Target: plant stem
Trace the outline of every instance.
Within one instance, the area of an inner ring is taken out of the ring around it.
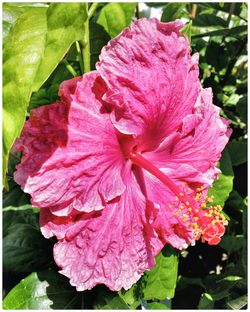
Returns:
[[[99,4],[98,2],[94,2],[91,6],[88,12],[88,19],[90,20],[97,8]]]
[[[77,40],[76,43],[76,48],[78,56],[80,67],[82,75],[84,72],[84,68],[83,64],[82,53],[79,42]]]
[[[65,65],[67,69],[73,76],[74,77],[78,76],[78,74],[77,73],[67,60],[63,60],[63,64]]]
[[[84,23],[84,34],[83,41],[81,41],[82,48],[83,64],[83,72],[85,73],[90,71],[91,70],[90,51],[90,41],[89,34],[90,36],[89,27],[89,21],[90,19],[93,15],[95,11],[98,6],[98,2],[97,4],[96,2],[91,5],[90,9],[88,9],[88,4],[86,1],[85,5],[86,15],[87,15],[86,19]]]
[[[90,49],[89,30],[89,19],[88,15],[89,15],[88,7],[88,3],[86,2],[83,4],[85,5],[86,19],[84,23],[84,32],[83,39],[84,40],[80,41],[82,48],[83,67],[83,72],[85,73],[90,71],[91,70],[90,65]]]

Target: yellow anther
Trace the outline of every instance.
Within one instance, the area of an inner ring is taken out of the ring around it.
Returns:
[[[174,207],[170,204],[167,206],[170,208]]]
[[[206,208],[206,203],[204,201],[201,205],[202,208]]]
[[[199,209],[195,209],[195,213],[199,213]]]
[[[181,210],[185,208],[183,207],[185,206],[181,205],[179,207]]]
[[[183,194],[182,192],[178,194],[182,197],[184,196],[184,193]]]
[[[198,219],[198,217],[194,217],[194,220],[197,221]]]
[[[187,211],[192,212],[192,208],[191,207],[187,209],[189,210]]]
[[[189,206],[190,206],[190,202],[186,201],[186,205]]]
[[[212,203],[213,202],[213,198],[212,197],[208,197],[207,200],[208,202]]]

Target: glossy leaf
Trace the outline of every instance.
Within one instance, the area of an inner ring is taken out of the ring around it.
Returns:
[[[228,144],[228,148],[232,162],[232,165],[236,166],[245,163],[247,160],[247,143],[243,141],[242,142],[238,141],[232,141]]]
[[[187,37],[191,45],[192,30],[192,20],[186,24],[185,25],[181,31],[183,35]]]
[[[186,3],[179,3],[169,2],[165,7],[162,14],[161,21],[164,22],[168,22],[173,21],[179,18],[183,17],[183,16],[185,12]]]
[[[97,20],[97,24],[101,25],[110,36],[112,38],[116,36],[126,27],[130,25],[133,16],[135,12],[135,9],[137,4],[135,3],[124,3],[113,2],[109,3],[101,9],[100,13]]]
[[[47,270],[49,271],[45,271],[37,272],[31,274],[23,280],[11,290],[5,298],[3,302],[3,309],[14,310],[20,309],[25,310],[41,310],[48,309],[46,310],[57,309],[73,309],[79,306],[79,302],[81,299],[82,294],[76,292],[75,288],[70,286],[67,279],[55,272]]]
[[[208,37],[215,36],[234,36],[243,33],[247,31],[247,26],[243,25],[239,26],[237,26],[232,28],[228,28],[212,31],[199,34],[195,35],[192,36],[195,38],[201,37],[205,37],[210,36]]]
[[[79,40],[83,40],[84,28],[84,23],[86,16],[85,5],[82,3],[51,3],[48,9],[47,14],[47,28],[46,35],[45,48],[43,54],[32,89],[33,91],[37,91],[46,80],[62,59],[69,49],[73,42]]]
[[[96,62],[99,60],[99,57],[102,47],[105,46],[110,39],[110,37],[104,29],[103,27],[96,23],[92,21],[90,23],[90,42],[91,62],[91,69],[94,70]]]
[[[122,310],[129,310],[130,308],[128,304],[124,301],[122,297],[117,294],[117,293],[109,291],[109,290],[103,287],[99,287],[98,291],[98,295],[94,303],[94,309],[109,310],[117,310],[115,309]]]
[[[170,310],[166,305],[159,302],[150,302],[152,303],[148,303],[148,309],[151,310]]]
[[[5,181],[5,174],[7,166],[7,162],[9,151],[15,140],[19,135],[25,120],[25,115],[31,92],[32,84],[34,80],[43,52],[45,40],[46,22],[46,8],[32,8],[18,19],[11,29],[8,35],[8,39],[3,46],[3,156],[3,181]]]
[[[213,183],[213,187],[209,190],[208,195],[210,196],[214,195],[214,200],[213,205],[220,205],[223,207],[225,202],[227,199],[233,187],[233,173],[231,161],[229,153],[227,149],[225,149],[223,153],[223,155],[220,161],[220,169],[223,173],[219,174],[219,179],[217,180]]]
[[[203,293],[201,297],[198,305],[198,309],[213,309],[214,307],[214,301],[211,295],[207,293]]]
[[[194,26],[204,27],[215,26],[226,27],[227,25],[226,21],[222,18],[213,14],[199,14],[194,20],[193,22]]]
[[[3,239],[3,267],[4,271],[19,272],[31,272],[38,269],[42,269],[47,267],[49,263],[53,261],[52,252],[52,248],[53,246],[51,242],[43,237],[40,231],[29,224],[14,223],[12,226],[8,227],[7,235]]]
[[[143,294],[141,290],[138,286],[138,284],[134,284],[130,289],[126,291],[123,289],[118,292],[119,295],[126,303],[131,309],[136,309],[140,304],[143,297]]]
[[[177,253],[174,249],[167,245],[162,251],[156,258],[156,264],[150,272],[146,271],[142,279],[143,286],[144,299],[149,300],[153,299],[157,299],[161,300],[167,298],[165,297],[171,298],[174,296],[176,284],[178,267],[178,258]]]

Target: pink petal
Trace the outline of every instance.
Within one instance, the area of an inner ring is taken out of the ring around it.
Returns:
[[[210,187],[220,171],[215,167],[221,156],[221,153],[228,141],[232,130],[228,128],[229,123],[219,116],[219,108],[212,104],[212,93],[211,89],[202,89],[195,104],[194,113],[184,117],[182,124],[178,132],[172,134],[165,139],[161,144],[158,149],[150,153],[145,153],[145,157],[151,161],[157,166],[161,168],[166,168],[170,177],[178,178],[179,173],[182,177],[184,172],[189,176],[190,183],[192,179],[198,183],[204,183]],[[193,176],[196,171],[195,178]]]
[[[33,206],[41,208],[50,208],[55,215],[68,215],[72,209],[89,212],[102,209],[107,202],[121,195],[125,191],[125,186],[121,177],[124,161],[116,134],[116,130],[110,121],[109,114],[104,111],[103,104],[101,97],[106,87],[103,81],[98,76],[97,72],[92,72],[82,77],[63,82],[60,91],[62,101],[35,109],[31,113],[30,119],[26,123],[21,137],[17,142],[15,148],[23,153],[22,163],[18,165],[14,176],[17,183],[21,185],[23,190],[31,195]]]
[[[179,32],[183,25],[179,20],[169,23],[162,23],[155,19],[141,19],[133,23],[131,27],[126,29],[117,37],[110,41],[108,45],[103,49],[97,67],[102,77],[106,82],[109,89],[103,98],[113,105],[112,120],[116,128],[124,133],[142,136],[141,140],[146,143],[143,150],[152,150],[169,134],[177,129],[186,115],[191,113],[197,97],[200,86],[198,78],[198,55],[190,56],[189,42]]]
[[[46,214],[42,210],[41,221],[42,231],[48,237],[55,235],[60,239],[54,248],[54,257],[57,264],[62,269],[60,272],[70,278],[70,283],[80,291],[93,288],[96,284],[103,283],[112,290],[117,291],[123,288],[127,289],[141,277],[145,270],[151,269],[155,262],[154,256],[164,247],[150,227],[148,217],[154,214],[151,205],[146,203],[144,198],[136,182],[130,181],[125,192],[121,196],[117,202],[108,204],[102,211],[89,214],[83,213],[75,218],[74,216],[68,217],[68,222],[62,217],[52,216],[48,209]]]

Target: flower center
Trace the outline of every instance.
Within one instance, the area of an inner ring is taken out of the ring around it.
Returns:
[[[194,238],[198,239],[202,236],[202,241],[208,241],[208,244],[214,245],[219,243],[225,231],[225,227],[228,223],[221,211],[223,210],[220,205],[207,207],[207,204],[213,202],[213,198],[206,196],[204,188],[197,188],[195,194],[193,194],[192,190],[187,187],[185,183],[182,185],[182,189],[160,170],[139,153],[135,152],[130,152],[129,158],[133,164],[146,170],[157,178],[174,193],[176,197],[172,204],[169,205],[169,208],[174,210],[173,214],[181,220],[184,224],[188,222],[188,227],[193,228]]]

